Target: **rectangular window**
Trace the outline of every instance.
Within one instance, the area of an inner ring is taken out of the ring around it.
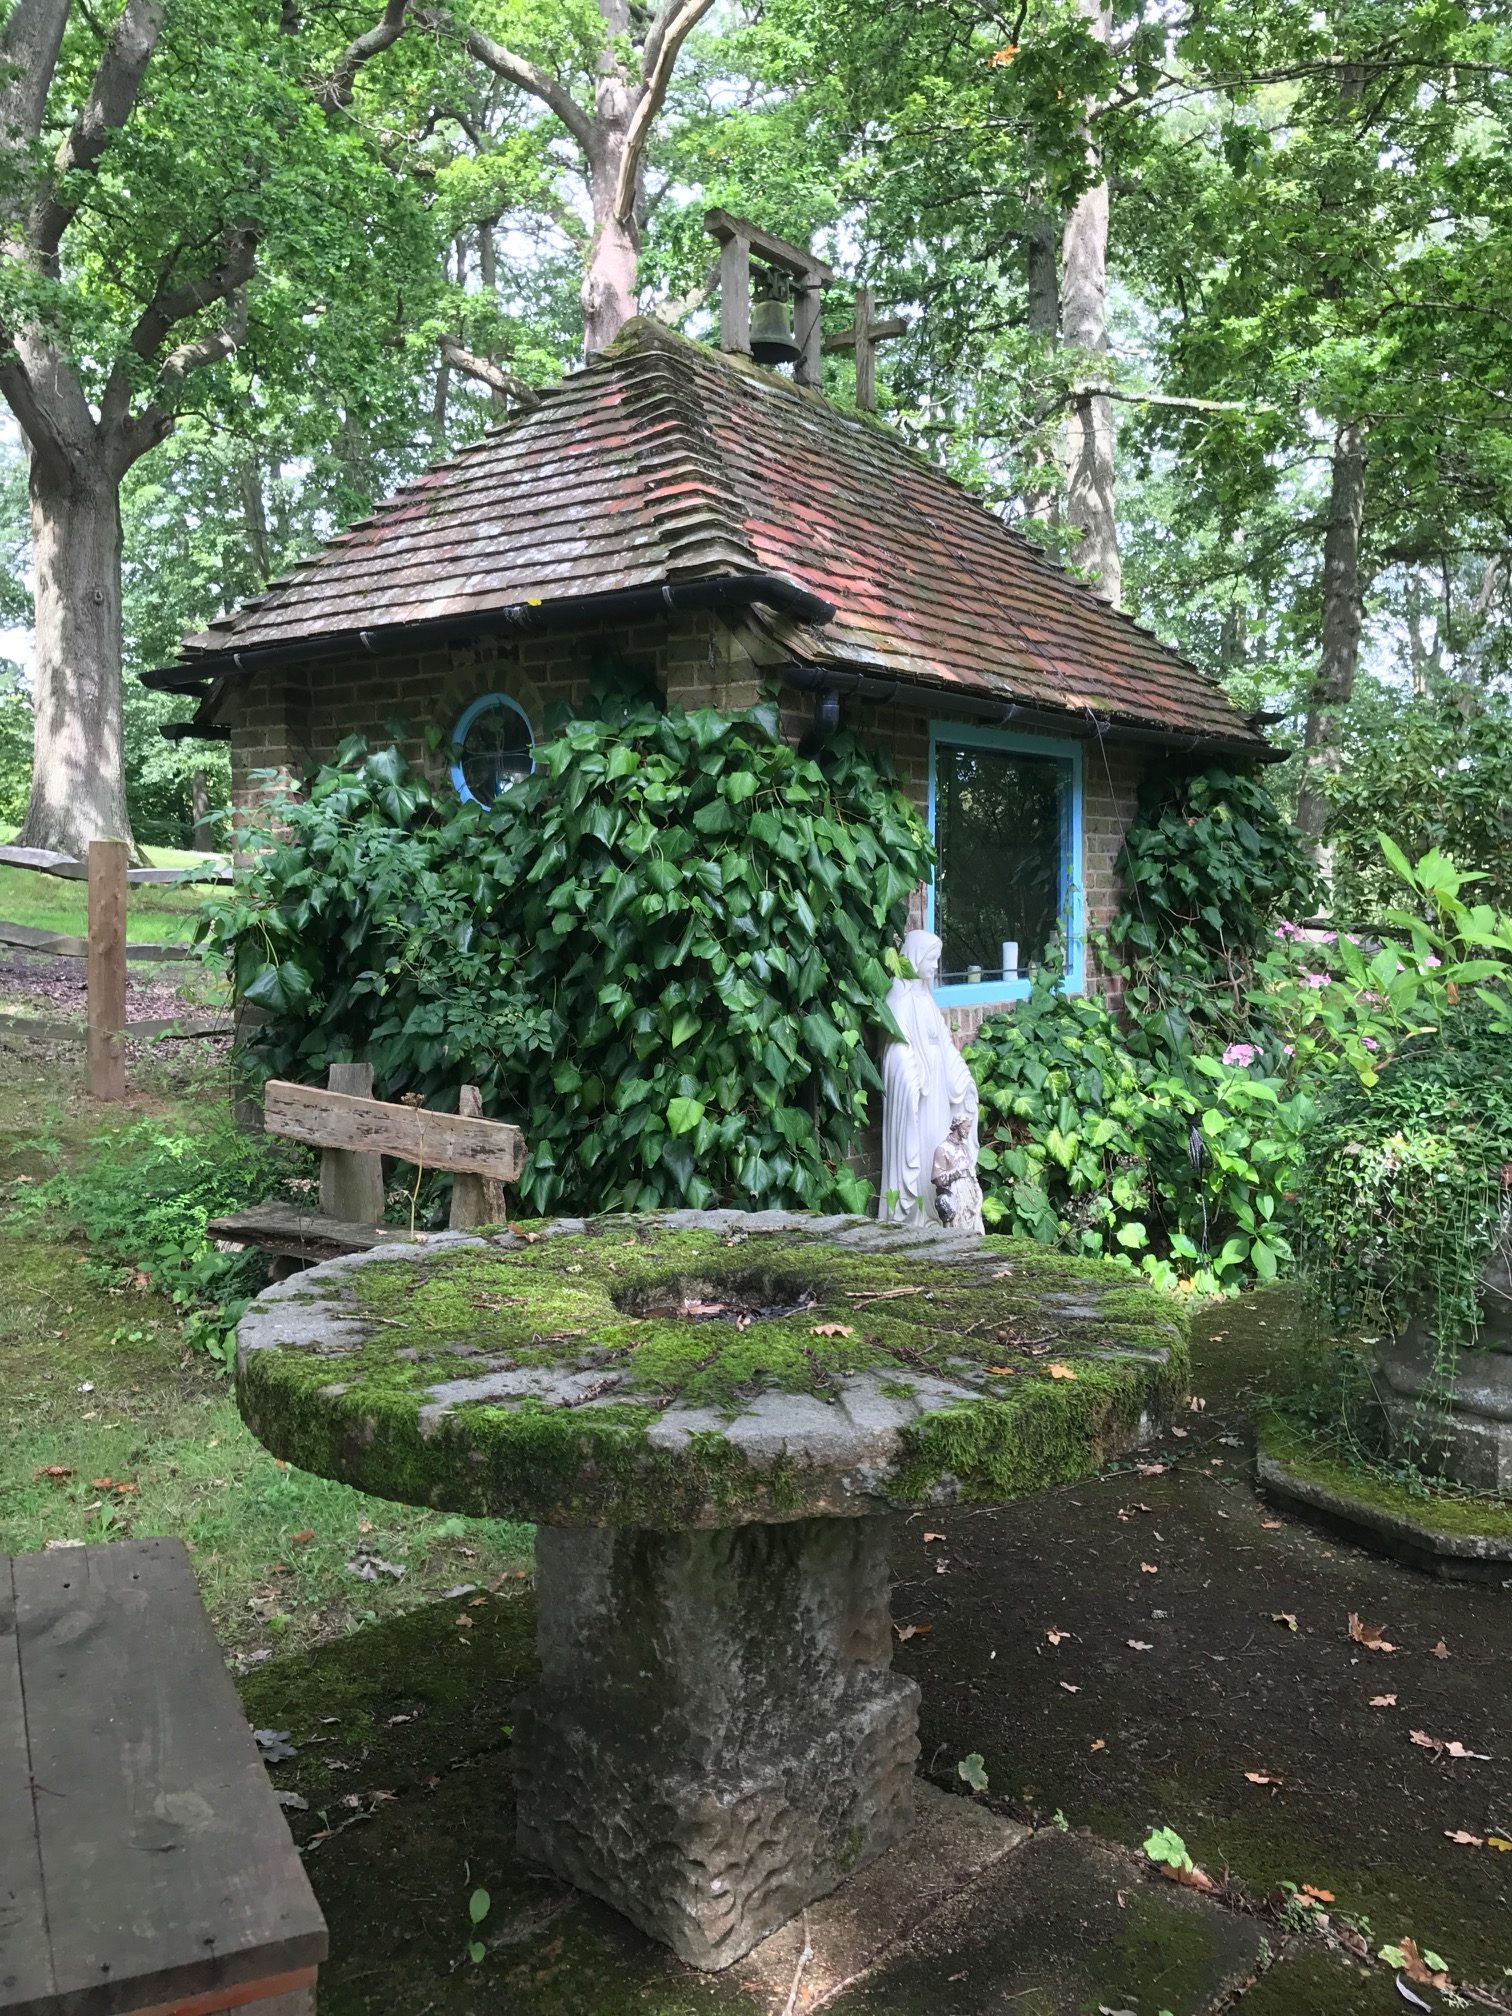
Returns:
[[[942,1000],[960,1005],[1016,998],[1029,992],[1029,968],[1054,958],[1070,992],[1083,986],[1083,929],[1079,882],[1081,851],[1081,752],[1077,745],[995,731],[935,724],[931,739],[931,823],[938,859],[931,899],[931,927],[943,942],[939,992]]]

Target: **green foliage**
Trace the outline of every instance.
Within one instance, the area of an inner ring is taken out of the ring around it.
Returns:
[[[1435,848],[1453,857],[1459,868],[1484,876],[1484,892],[1495,904],[1512,909],[1512,699],[1495,688],[1478,689],[1440,678],[1424,693],[1404,703],[1401,695],[1377,690],[1360,695],[1345,722],[1342,766],[1328,781],[1330,813],[1327,837],[1334,855],[1337,897],[1342,914],[1370,921],[1397,895],[1392,871],[1381,855],[1377,837],[1384,828],[1413,859]]]
[[[1234,1289],[1253,1279],[1272,1280],[1290,1262],[1290,1198],[1312,1101],[1275,1074],[1194,1051],[1142,1053],[1138,1030],[1125,1028],[1098,998],[1066,997],[1040,975],[1027,1002],[985,1021],[967,1056],[980,1090],[984,1211],[991,1227],[1078,1252],[1106,1256],[1167,1286],[1184,1279],[1203,1292]]]
[[[860,1205],[866,1188],[847,1167],[876,1077],[865,1039],[881,1027],[888,978],[881,951],[901,926],[908,891],[928,872],[928,838],[878,760],[842,736],[816,764],[782,742],[773,705],[736,716],[631,703],[571,723],[537,752],[537,769],[492,810],[433,796],[396,753],[352,746],[279,816],[284,828],[210,926],[244,997],[269,1015],[256,1040],[260,1057],[278,1074],[313,1080],[341,1058],[372,1060],[378,1091],[454,1110],[460,1083],[479,1084],[486,1113],[518,1121],[530,1147],[521,1193],[530,1210],[643,1209],[675,1204]]]
[[[957,1762],[957,1774],[975,1793],[985,1793],[989,1786],[989,1778],[985,1768],[982,1754],[973,1752]]]
[[[1454,1008],[1432,1029],[1412,1037],[1367,1087],[1351,1074],[1339,1074],[1320,1104],[1310,1136],[1301,1195],[1304,1269],[1324,1321],[1331,1330],[1379,1325],[1396,1334],[1415,1319],[1445,1352],[1476,1345],[1481,1279],[1492,1254],[1512,1250],[1512,1080],[1505,1069],[1507,1034],[1474,1008]]]
[[[18,825],[24,813],[30,788],[33,732],[31,706],[17,685],[0,680],[0,828],[11,828]]]
[[[1274,948],[1276,921],[1314,915],[1322,892],[1294,831],[1259,776],[1220,767],[1185,777],[1157,774],[1142,791],[1139,813],[1127,833],[1117,866],[1127,896],[1110,934],[1127,963],[1124,1000],[1136,1024],[1150,1025],[1141,1046],[1151,1052],[1178,1051],[1202,1034],[1248,1035],[1256,961]]]
[[[100,1138],[84,1158],[24,1194],[11,1213],[16,1227],[46,1224],[78,1234],[101,1261],[137,1270],[184,1313],[189,1338],[226,1365],[234,1326],[248,1298],[263,1285],[262,1262],[257,1252],[223,1253],[207,1235],[208,1221],[268,1198],[306,1162],[264,1137],[240,1133],[226,1107],[213,1101],[196,1131],[172,1128],[150,1118]]]
[[[1183,1872],[1193,1871],[1194,1865],[1183,1838],[1171,1827],[1161,1827],[1152,1831],[1142,1844],[1143,1851],[1152,1862]]]

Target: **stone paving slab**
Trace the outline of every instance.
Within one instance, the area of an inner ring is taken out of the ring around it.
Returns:
[[[1083,1835],[1046,1831],[1003,1859],[932,1917],[898,1954],[822,2006],[840,2016],[1093,2016],[1102,2009],[1134,2016],[1213,2016],[1253,1975],[1263,1953],[1260,1927],[1189,1891],[1142,1873],[1136,1861]]]
[[[1029,1840],[1029,1831],[970,1801],[920,1781],[915,1790],[915,1824],[907,1840],[758,1945],[734,1971],[743,1989],[782,2009],[797,1981],[796,2009],[818,2008],[920,1932],[930,1918]]]

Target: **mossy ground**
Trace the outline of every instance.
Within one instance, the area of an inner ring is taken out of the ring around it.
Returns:
[[[290,1459],[373,1490],[467,1512],[486,1510],[569,1522],[677,1526],[784,1514],[813,1501],[798,1461],[752,1465],[717,1431],[759,1395],[776,1391],[836,1400],[848,1374],[881,1373],[896,1393],[924,1376],[966,1380],[980,1396],[933,1409],[905,1432],[906,1457],[891,1491],[900,1504],[927,1500],[947,1476],[978,1501],[996,1502],[1085,1474],[1133,1439],[1142,1415],[1166,1415],[1185,1388],[1184,1312],[1173,1298],[1132,1285],[1114,1269],[1070,1261],[1021,1242],[990,1240],[981,1255],[945,1262],[843,1248],[809,1231],[692,1231],[624,1218],[593,1223],[585,1233],[478,1246],[413,1260],[374,1261],[345,1276],[311,1281],[310,1298],[362,1317],[368,1337],[356,1352],[286,1348],[248,1353],[241,1370],[241,1404],[263,1439]],[[573,1407],[461,1399],[441,1424],[422,1433],[418,1411],[448,1382],[528,1367],[584,1376],[608,1389]],[[709,1425],[688,1450],[648,1448],[646,1428],[670,1405],[707,1410]],[[663,1312],[729,1306],[780,1312],[739,1325]],[[287,1306],[288,1333],[297,1338],[301,1303]]]
[[[53,1539],[95,1540],[174,1533],[186,1539],[217,1631],[229,1651],[269,1653],[346,1633],[366,1618],[385,1616],[466,1581],[486,1585],[518,1575],[529,1561],[530,1534],[522,1528],[457,1520],[375,1499],[277,1462],[244,1428],[229,1388],[204,1353],[190,1350],[172,1306],[140,1287],[131,1269],[101,1266],[80,1243],[54,1243],[30,1229],[24,1238],[0,1234],[0,1552],[25,1551]],[[178,1094],[167,1083],[107,1116],[44,1073],[20,1069],[11,1053],[12,1083],[0,1082],[0,1154],[10,1195],[110,1128],[155,1112],[171,1124]],[[402,1578],[378,1570],[372,1583],[347,1571],[346,1563],[364,1554],[405,1569]]]

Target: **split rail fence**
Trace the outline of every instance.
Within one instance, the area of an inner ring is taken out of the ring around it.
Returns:
[[[87,883],[87,937],[56,933],[0,920],[0,947],[86,960],[86,1028],[82,1031],[70,1024],[0,1012],[0,1032],[86,1045],[88,1094],[99,1100],[122,1100],[126,1093],[126,1041],[169,1036],[193,1038],[233,1033],[233,1020],[227,1016],[180,1017],[130,1022],[126,1019],[127,960],[157,963],[195,960],[199,956],[191,945],[128,941],[126,933],[127,893],[132,884],[177,884],[230,881],[230,869],[179,870],[130,868],[127,843],[100,839],[89,844],[86,863],[46,850],[0,845],[0,865]]]

